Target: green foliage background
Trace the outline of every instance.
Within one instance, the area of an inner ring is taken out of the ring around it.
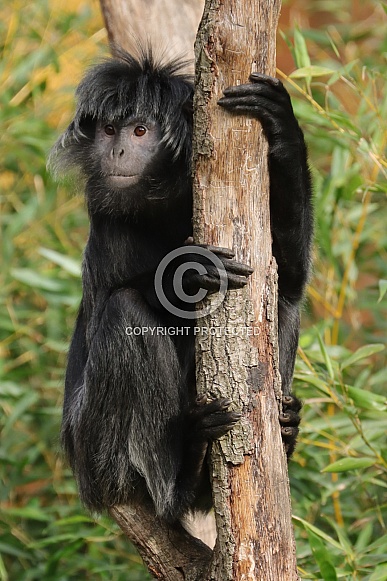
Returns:
[[[305,307],[295,385],[297,393],[305,402],[300,442],[290,469],[300,572],[302,579],[387,581],[386,378],[387,221],[386,198],[387,187],[385,151],[387,139],[386,59],[387,45],[385,6],[380,2],[319,1],[308,4],[297,0],[285,5],[279,49],[279,76],[285,78],[308,141],[315,185],[316,232],[315,265]],[[0,124],[0,182],[2,266],[0,292],[0,581],[61,581],[84,579],[119,581],[148,579],[140,559],[109,519],[92,520],[79,505],[73,478],[61,460],[58,442],[66,351],[80,297],[80,261],[88,229],[82,198],[55,184],[46,171],[46,156],[53,142],[72,117],[74,89],[85,67],[106,52],[106,40],[97,2],[60,1],[27,3],[16,0],[11,7],[0,4]]]

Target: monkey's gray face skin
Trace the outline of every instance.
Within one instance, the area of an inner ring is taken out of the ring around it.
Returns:
[[[143,122],[138,119],[130,119],[124,123],[98,121],[96,128],[95,141],[94,147],[96,155],[100,160],[102,173],[106,176],[106,183],[113,189],[125,189],[135,184],[146,175],[146,168],[153,160],[160,149],[161,139],[161,130],[157,122]]]

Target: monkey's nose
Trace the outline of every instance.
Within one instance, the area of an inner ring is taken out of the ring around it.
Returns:
[[[125,152],[123,148],[121,148],[117,150],[114,149],[116,148],[112,148],[111,152],[111,156],[112,158],[117,157],[121,157],[123,156]]]

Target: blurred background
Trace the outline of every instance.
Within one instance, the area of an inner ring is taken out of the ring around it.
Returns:
[[[300,573],[302,579],[386,581],[387,573],[386,331],[387,327],[387,166],[385,156],[387,137],[386,57],[387,53],[386,3],[369,0],[294,0],[283,4],[278,35],[278,76],[285,81],[308,143],[315,191],[316,233],[313,273],[303,311],[302,333],[295,377],[295,392],[305,403],[299,445],[290,466],[294,518]],[[78,580],[139,581],[150,579],[139,558],[113,522],[106,518],[92,519],[79,504],[73,478],[60,457],[59,436],[66,353],[81,295],[80,264],[89,229],[82,196],[54,183],[46,169],[46,154],[70,120],[74,109],[74,90],[85,68],[109,52],[98,1],[59,0],[0,3],[0,126],[1,279],[0,289],[0,581],[57,581]]]

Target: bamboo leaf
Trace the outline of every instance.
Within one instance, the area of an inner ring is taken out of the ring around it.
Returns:
[[[327,549],[324,545],[321,539],[314,533],[310,530],[307,531],[309,543],[320,570],[320,572],[324,581],[337,581],[337,575],[329,553]]]
[[[380,280],[379,281],[379,295],[378,302],[380,302],[383,298],[387,291],[387,280],[382,279]]]
[[[369,458],[344,458],[330,464],[323,469],[322,472],[336,473],[340,472],[344,472],[352,470],[366,468],[371,466],[375,464],[375,459]]]
[[[38,253],[64,269],[71,274],[77,277],[81,277],[81,268],[79,262],[67,256],[57,252],[51,249],[44,248],[40,248]]]
[[[364,409],[372,410],[385,411],[386,409],[387,401],[385,397],[366,390],[350,386],[346,386],[347,393],[351,398],[355,404],[355,405]]]
[[[290,74],[290,78],[295,79],[311,78],[331,75],[337,72],[332,69],[325,67],[312,65],[310,66],[305,66],[297,69]]]
[[[38,273],[28,268],[16,268],[11,270],[11,275],[17,280],[31,287],[45,290],[53,292],[57,292],[62,290],[63,286],[61,282],[57,280],[44,275]]]
[[[374,354],[379,352],[385,349],[385,345],[376,343],[377,344],[373,344],[362,346],[349,357],[341,363],[341,368],[342,370],[351,365]]]
[[[319,333],[317,334],[320,347],[327,369],[329,376],[333,381],[334,379],[334,373],[332,363],[330,358],[328,354],[324,343]]]

